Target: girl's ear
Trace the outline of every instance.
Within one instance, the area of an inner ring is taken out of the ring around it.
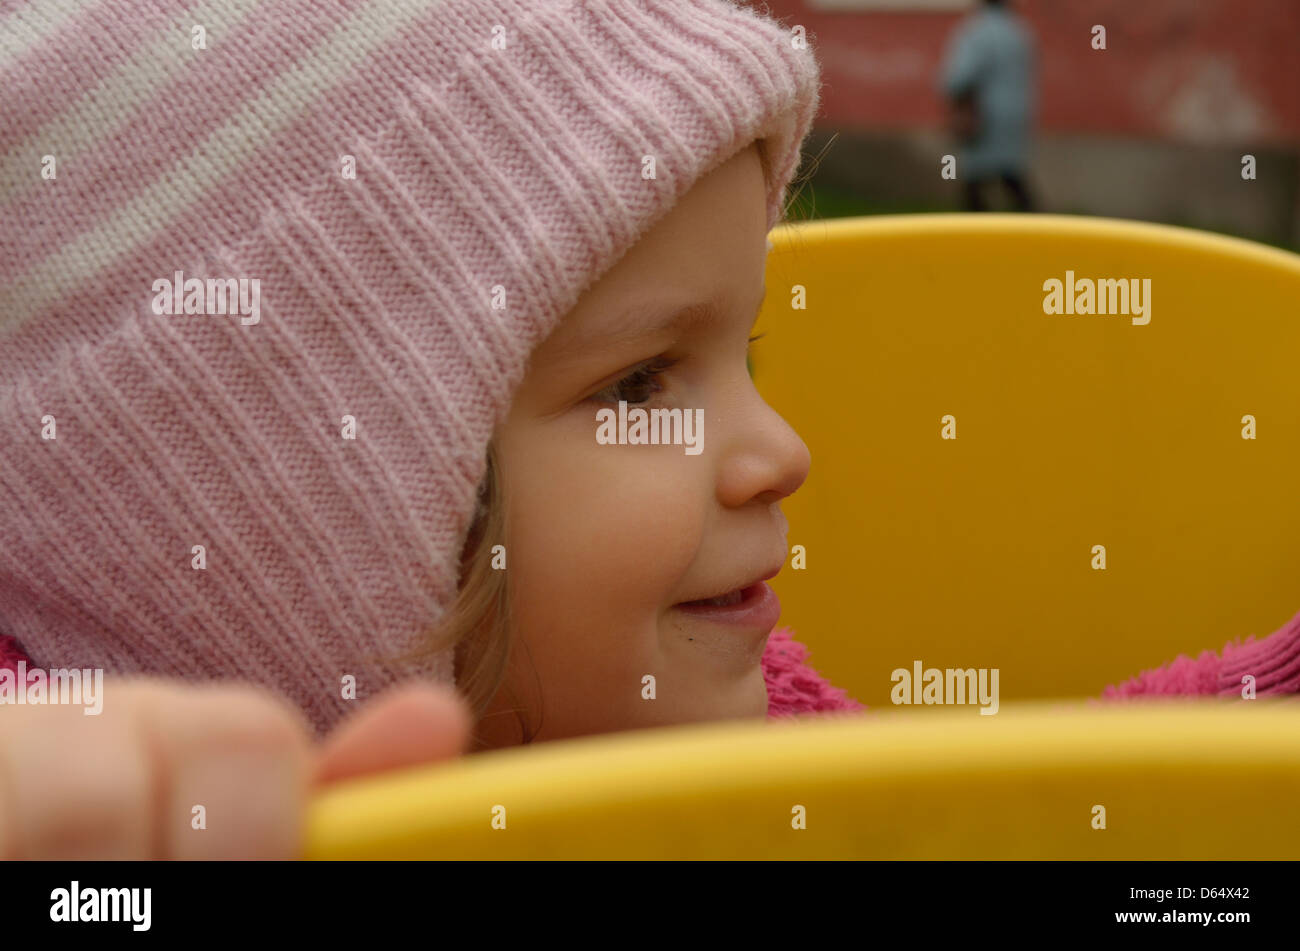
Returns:
[[[466,540],[459,556],[458,569],[458,587],[463,581],[469,571],[473,555],[483,534],[484,519],[476,517],[467,534]]]
[[[457,589],[463,584],[469,570],[472,557],[483,534],[486,514],[485,496],[486,482],[479,485],[476,495],[476,509],[472,516],[465,540],[459,555],[457,571]]]
[[[495,443],[491,441],[488,448],[488,464],[487,471],[477,489],[476,496],[476,508],[460,555],[458,567],[458,580],[463,582],[469,570],[472,558],[485,533],[489,514],[489,498],[496,476],[496,466]]]

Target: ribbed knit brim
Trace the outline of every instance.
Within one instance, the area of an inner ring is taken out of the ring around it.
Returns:
[[[38,0],[0,6],[0,634],[14,635],[36,664],[209,680],[235,678],[269,686],[293,700],[321,734],[351,707],[341,688],[355,676],[359,701],[407,677],[452,681],[450,651],[420,665],[386,660],[422,642],[455,598],[458,564],[493,428],[505,415],[529,353],[571,307],[701,176],[758,138],[768,141],[768,226],[778,222],[819,97],[816,59],[779,24],[725,0],[498,0],[211,0],[198,6],[169,0]],[[259,279],[261,318],[154,313],[155,281],[183,278]],[[654,156],[656,178],[642,177],[645,155]],[[345,416],[355,419],[355,439],[344,439]]]

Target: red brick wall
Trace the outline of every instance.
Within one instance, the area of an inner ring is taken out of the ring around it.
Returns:
[[[1300,143],[1300,0],[1013,0],[1011,6],[1032,28],[1038,42],[1040,77],[1039,129],[1047,131],[1127,135],[1209,145]],[[945,110],[933,87],[947,38],[963,13],[834,12],[814,11],[805,0],[766,0],[773,15],[787,23],[804,25],[824,67],[822,122],[842,126],[858,124],[879,128],[933,127],[942,124]],[[1097,22],[1107,27],[1107,50],[1091,49],[1091,26]]]

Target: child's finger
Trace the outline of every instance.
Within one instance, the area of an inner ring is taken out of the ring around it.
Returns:
[[[159,792],[159,857],[182,859],[290,859],[301,855],[304,807],[310,783],[311,737],[304,718],[285,702],[267,692],[244,686],[170,687],[171,695],[145,695],[137,710],[150,741],[154,775],[169,780]]]
[[[145,744],[131,717],[110,707],[98,717],[84,717],[82,706],[42,705],[0,707],[0,859],[150,859],[153,835],[150,771]]]
[[[464,702],[450,689],[432,685],[409,685],[394,688],[357,712],[352,718],[340,725],[326,741],[317,758],[314,782],[321,784],[366,774],[448,759],[463,754],[468,744],[472,724],[470,712]]]
[[[80,706],[43,705],[5,708],[0,716],[0,856],[43,859],[240,858],[291,858],[301,853],[302,816],[310,770],[310,739],[300,715],[266,692],[246,687],[197,687],[145,680],[109,681],[105,683],[103,713],[88,718]]]

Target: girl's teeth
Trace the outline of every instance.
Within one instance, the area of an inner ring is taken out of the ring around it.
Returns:
[[[743,594],[739,589],[726,595],[705,600],[699,603],[714,606],[730,606],[739,603],[743,598]]]

